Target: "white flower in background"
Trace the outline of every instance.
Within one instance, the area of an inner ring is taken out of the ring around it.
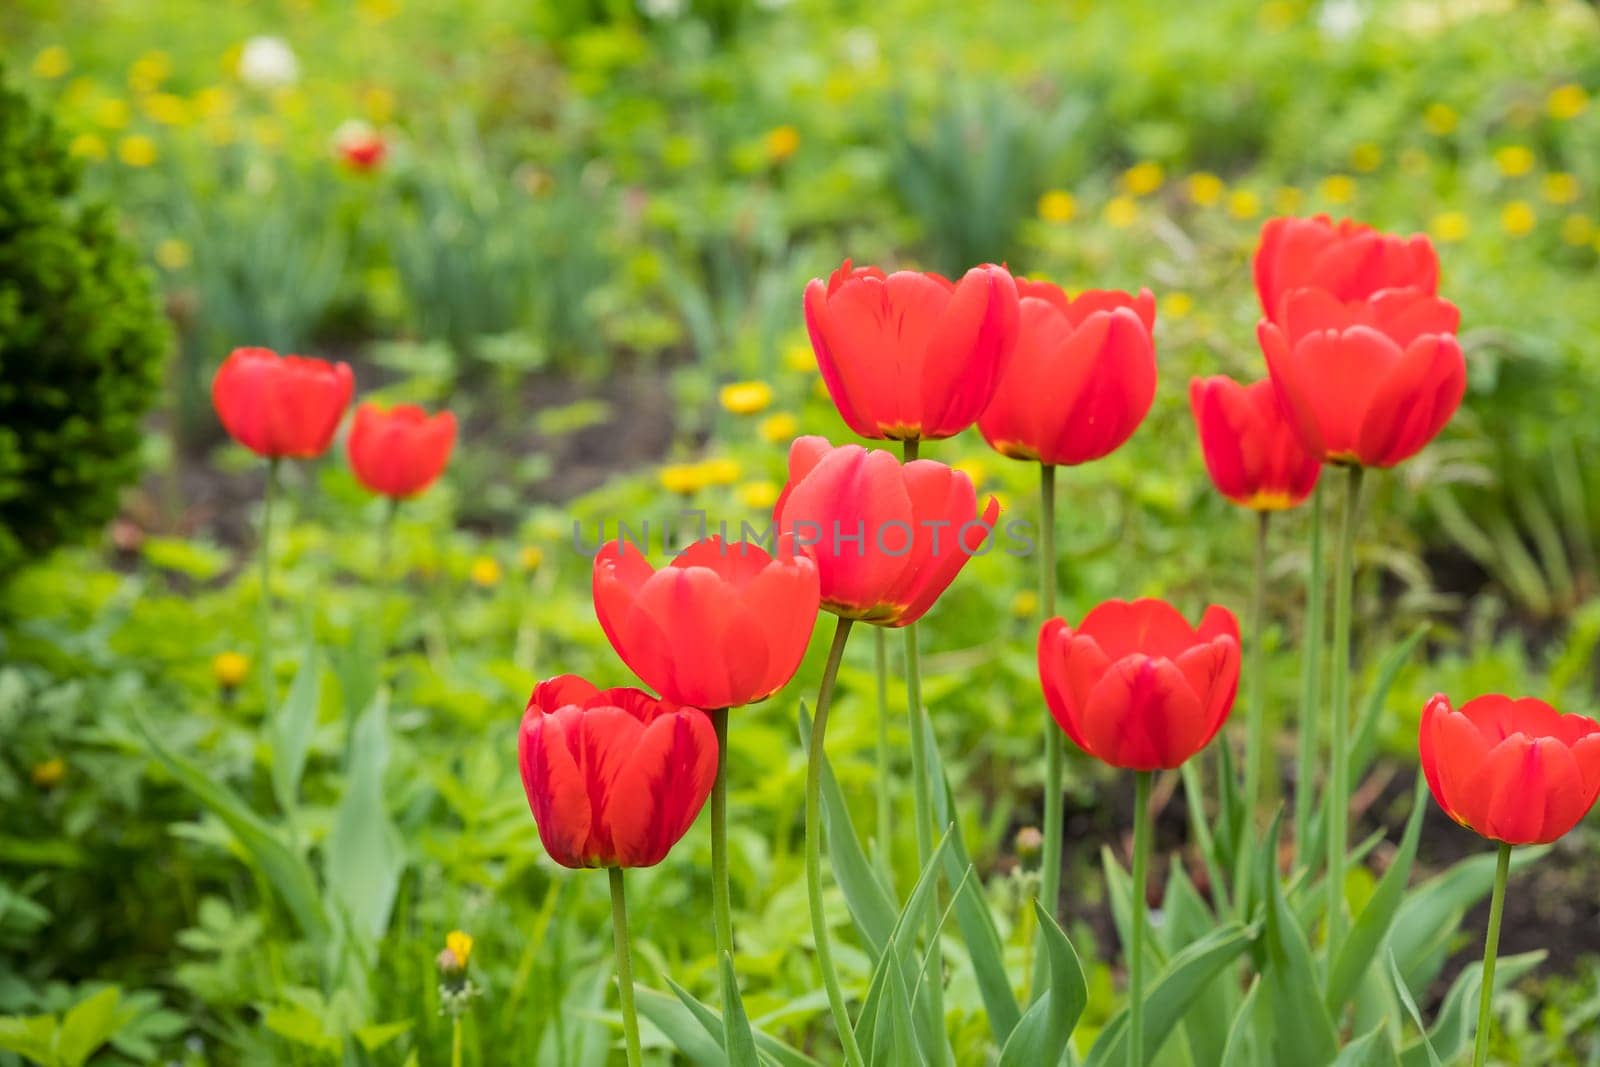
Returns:
[[[1339,41],[1348,39],[1356,34],[1365,22],[1366,16],[1358,0],[1326,0],[1319,9],[1317,17],[1317,24],[1324,36],[1332,40]]]
[[[859,69],[871,68],[877,64],[880,54],[877,38],[872,31],[864,27],[856,27],[846,32],[843,37],[842,48],[846,60],[853,66]]]
[[[638,0],[638,7],[642,14],[649,18],[656,20],[664,20],[676,18],[683,14],[687,6],[687,0]]]
[[[291,85],[297,81],[299,76],[298,60],[287,42],[276,36],[263,35],[250,38],[241,49],[238,67],[240,80],[252,88],[266,90]]]

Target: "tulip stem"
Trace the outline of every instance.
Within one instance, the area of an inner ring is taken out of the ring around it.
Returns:
[[[1264,669],[1265,591],[1270,511],[1260,511],[1258,517],[1253,576],[1254,580],[1251,607],[1251,641],[1249,667],[1244,797],[1247,828],[1252,827],[1261,799],[1264,764],[1271,767],[1276,761],[1266,760],[1265,697],[1262,691],[1265,681]]]
[[[1497,865],[1484,951],[1479,1009],[1473,1063],[1474,1067],[1484,1067],[1487,1059],[1491,1027],[1491,1014],[1494,978],[1503,908],[1512,846],[1502,842],[1499,846]]]
[[[1129,960],[1128,1062],[1131,1067],[1143,1067],[1144,940],[1146,936],[1147,888],[1151,830],[1148,811],[1153,773],[1148,771],[1138,771],[1135,777],[1134,844],[1132,880],[1133,895]]]
[[[1045,785],[1041,866],[1040,901],[1054,917],[1059,905],[1063,825],[1063,751],[1062,732],[1047,709],[1044,713]],[[1054,617],[1056,609],[1057,559],[1055,529],[1055,464],[1040,463],[1040,529],[1039,602],[1042,621]],[[1045,989],[1048,977],[1048,955],[1038,950],[1038,941],[1043,935],[1042,927],[1034,933],[1034,964],[1029,1001],[1036,1001]]]
[[[273,602],[271,590],[271,538],[272,516],[280,458],[272,457],[268,463],[263,498],[263,506],[258,543],[260,594],[260,637],[259,664],[264,696],[264,706],[268,714],[272,713],[276,698],[272,662],[272,647],[271,626],[273,614]]]
[[[877,745],[876,757],[878,774],[876,788],[877,848],[879,862],[886,877],[892,873],[890,848],[892,832],[891,784],[893,780],[889,730],[888,669],[887,637],[883,627],[873,627],[878,704]]]
[[[838,670],[853,621],[842,616],[837,622],[821,682],[813,716],[808,751],[805,803],[805,866],[810,914],[816,951],[830,1008],[847,1061],[853,1067],[860,1067],[865,1063],[855,1037],[832,956],[827,923],[823,906],[821,883],[821,837],[820,797],[826,725]]]
[[[627,1052],[629,1067],[640,1067],[642,1060],[638,1021],[636,1011],[625,897],[623,871],[622,867],[610,867],[608,871],[612,902],[614,935],[620,1002]]]
[[[1351,617],[1353,586],[1355,529],[1363,467],[1351,465],[1341,511],[1335,576],[1332,667],[1331,764],[1326,806],[1328,818],[1327,929],[1328,959],[1337,959],[1344,933],[1344,871],[1349,801],[1349,766]]]
[[[463,1031],[461,1017],[458,1015],[452,1018],[452,1037],[451,1060],[452,1067],[462,1067],[463,1059]]]
[[[1323,486],[1319,479],[1312,496],[1311,523],[1305,621],[1302,651],[1302,692],[1299,720],[1299,739],[1295,786],[1295,845],[1298,862],[1307,865],[1313,860],[1309,854],[1312,831],[1314,770],[1317,764],[1317,740],[1321,703],[1321,670],[1324,653],[1323,638],[1325,615],[1324,607]]]
[[[732,957],[733,949],[731,918],[731,900],[727,851],[727,822],[728,708],[707,710],[715,731],[718,748],[718,762],[710,802],[714,932],[719,953]]]

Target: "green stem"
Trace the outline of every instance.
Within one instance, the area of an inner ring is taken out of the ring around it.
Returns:
[[[630,1067],[640,1067],[642,1060],[638,1021],[636,1012],[623,876],[623,868],[611,866],[608,870],[612,902],[614,934],[621,1011],[627,1048],[627,1056]]]
[[[837,622],[820,686],[812,726],[808,755],[805,800],[805,866],[810,914],[816,950],[828,1001],[847,1062],[855,1067],[865,1063],[856,1041],[832,955],[821,890],[821,837],[820,798],[826,725],[838,670],[853,620],[841,617]]]
[[[1260,511],[1258,515],[1254,568],[1254,582],[1251,609],[1251,642],[1248,667],[1247,744],[1245,756],[1245,776],[1244,793],[1247,827],[1252,825],[1261,800],[1264,766],[1272,766],[1276,762],[1268,759],[1265,724],[1264,671],[1265,589],[1270,512]]]
[[[271,538],[272,516],[280,458],[274,457],[269,460],[263,498],[263,506],[258,547],[260,595],[260,645],[258,658],[267,714],[272,712],[276,699],[272,661],[272,641],[271,628],[273,613],[273,602],[271,588]]]
[[[1063,733],[1047,709],[1044,713],[1045,783],[1040,893],[1041,902],[1053,917],[1059,905],[1063,840]],[[1048,620],[1056,614],[1056,602],[1055,465],[1040,463],[1040,530],[1039,597],[1041,620]],[[1035,945],[1030,1001],[1036,1001],[1046,987],[1048,975],[1048,956]],[[1035,931],[1035,942],[1044,932]]]
[[[1491,1026],[1491,1011],[1493,996],[1493,986],[1505,892],[1508,878],[1512,845],[1500,843],[1497,865],[1484,951],[1481,991],[1473,1063],[1474,1067],[1484,1067],[1487,1060]]]
[[[1295,783],[1295,846],[1298,863],[1310,864],[1311,824],[1314,810],[1313,784],[1317,762],[1317,739],[1321,708],[1321,672],[1324,628],[1323,487],[1320,479],[1312,495],[1311,524],[1306,609],[1302,654],[1302,694],[1299,719],[1299,742]]]
[[[1153,773],[1140,770],[1135,777],[1134,848],[1132,880],[1133,904],[1129,966],[1128,1061],[1130,1067],[1143,1067],[1144,950],[1147,904],[1146,900],[1151,831],[1148,811]]]
[[[452,1067],[462,1067],[463,1057],[463,1041],[462,1022],[459,1015],[452,1018],[452,1034],[451,1061]]]
[[[401,503],[398,499],[391,498],[386,501],[383,517],[380,522],[377,567],[377,577],[380,588],[385,587],[390,577],[394,528]]]
[[[1349,773],[1351,610],[1354,564],[1354,537],[1362,474],[1361,466],[1350,466],[1341,512],[1335,577],[1333,637],[1331,742],[1332,756],[1326,806],[1328,819],[1327,931],[1328,959],[1337,959],[1344,934],[1344,876],[1350,784]]]
[[[715,937],[719,954],[734,955],[731,920],[731,903],[727,851],[727,822],[728,708],[708,710],[715,732],[718,745],[718,764],[710,801],[713,893],[713,916]]]
[[[913,438],[902,441],[903,458],[905,462],[910,462],[917,459],[919,455],[920,439]]]
[[[890,848],[892,838],[892,821],[891,788],[893,780],[889,731],[888,670],[887,638],[884,627],[873,627],[877,681],[878,714],[876,759],[878,772],[876,786],[877,848],[880,865],[887,876],[892,868]]]

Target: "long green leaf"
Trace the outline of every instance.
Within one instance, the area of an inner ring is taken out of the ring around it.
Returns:
[[[1427,1063],[1432,1067],[1442,1067],[1440,1059],[1427,1037],[1426,1026],[1413,996],[1401,971],[1395,953],[1391,950],[1387,956],[1391,978],[1395,992],[1415,1025],[1422,1034],[1420,1041],[1420,1051],[1425,1054]]]
[[[1032,905],[1048,958],[1049,987],[1025,1013],[1002,1050],[999,1067],[1050,1067],[1060,1062],[1089,997],[1080,959],[1070,941],[1052,916],[1035,900]]]
[[[1403,900],[1393,924],[1389,942],[1409,989],[1422,991],[1433,981],[1443,957],[1437,946],[1453,938],[1463,915],[1492,889],[1497,859],[1493,852],[1485,852],[1460,861],[1444,872],[1414,888]],[[1511,869],[1515,871],[1546,854],[1547,846],[1515,849],[1511,859]]]
[[[894,988],[879,972],[892,969],[898,971],[900,988],[907,991],[920,987],[918,961],[915,954],[916,932],[926,927],[931,907],[936,903],[942,865],[951,840],[948,831],[936,846],[890,932],[886,948],[876,965],[869,986],[868,995],[857,1023],[857,1038],[863,1048],[879,1043],[881,1036],[874,1029],[884,1017],[885,1006],[878,999],[892,994]],[[911,1028],[907,1034],[922,1034],[923,1029],[940,1031],[923,1035],[933,1040],[944,1040],[942,1025],[929,1017],[925,1028]],[[924,1009],[928,1006],[925,998],[918,997],[918,1007]]]
[[[273,717],[267,731],[272,751],[272,779],[275,797],[281,810],[289,815],[297,808],[299,787],[317,721],[322,689],[322,666],[315,642],[311,639],[307,645],[295,678],[285,698]]]
[[[1258,974],[1251,978],[1249,987],[1229,1026],[1220,1063],[1228,1067],[1250,1067],[1261,1062],[1259,1033],[1261,1026],[1258,1009],[1261,980]]]
[[[1482,974],[1482,961],[1474,961],[1463,968],[1444,998],[1433,1027],[1424,1038],[1406,1047],[1400,1055],[1403,1067],[1424,1067],[1430,1052],[1446,1063],[1452,1063],[1475,1038],[1477,1001],[1481,990]],[[1543,950],[1500,958],[1494,978],[1495,991],[1501,991],[1537,967],[1547,955]]]
[[[1342,1050],[1333,1062],[1332,1067],[1397,1067],[1399,1059],[1383,1025],[1379,1025],[1353,1041]]]
[[[1282,811],[1274,821],[1258,864],[1258,876],[1265,913],[1263,991],[1265,1007],[1274,1021],[1274,1046],[1278,1062],[1303,1067],[1320,1067],[1332,1061],[1338,1048],[1335,1029],[1318,991],[1318,982],[1306,937],[1284,899],[1276,868],[1278,833]]]
[[[739,989],[738,981],[729,953],[722,952],[720,962],[722,999],[725,1006],[723,1021],[725,1042],[723,1047],[727,1050],[730,1063],[739,1064],[754,1064],[758,1062],[755,1043]]]
[[[666,983],[678,999],[676,1004],[658,992],[646,989],[636,990],[636,1001],[640,1010],[672,1040],[678,1049],[697,1063],[722,1064],[728,1059],[723,1053],[725,1034],[721,1014],[700,1001],[669,978]],[[759,1029],[752,1028],[753,1040],[763,1055],[786,1067],[820,1067],[819,1062]],[[682,1033],[685,1015],[697,1023],[709,1045]]]
[[[388,793],[383,783],[390,756],[386,694],[383,690],[355,725],[348,781],[324,850],[326,875],[330,896],[366,949],[375,946],[385,933],[405,865],[404,846],[387,809]]]

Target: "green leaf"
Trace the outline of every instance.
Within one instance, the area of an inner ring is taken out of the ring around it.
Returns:
[[[1172,863],[1162,906],[1163,920],[1157,934],[1162,939],[1169,957],[1208,934],[1217,921],[1191,882],[1182,863]],[[1226,1032],[1216,1025],[1216,1019],[1231,1019],[1236,1011],[1239,995],[1236,983],[1217,981],[1208,986],[1193,1010],[1195,1021],[1184,1023],[1184,1036],[1193,1062],[1200,1067],[1222,1064]]]
[[[285,844],[275,829],[244,804],[235,794],[185,758],[170,750],[157,738],[143,718],[135,713],[135,723],[149,751],[176,780],[227,826],[277,892],[307,939],[317,943],[326,943],[329,933],[315,877],[305,861]]]
[[[672,1040],[678,1049],[697,1063],[722,1064],[728,1061],[723,1053],[725,1030],[720,1013],[706,1005],[668,978],[666,983],[678,999],[675,1003],[656,991],[642,989],[636,990],[636,1003],[640,1010]],[[819,1062],[759,1029],[751,1029],[754,1042],[762,1054],[785,1067],[820,1067]],[[698,1023],[704,1043],[685,1030],[684,1019]]]
[[[722,952],[720,962],[722,999],[725,1009],[723,1021],[725,1042],[723,1047],[727,1050],[730,1063],[743,1064],[754,1064],[758,1062],[756,1048],[739,989],[738,982],[729,953]]]
[[[333,903],[350,923],[353,932],[367,948],[375,946],[386,930],[405,864],[404,849],[398,832],[388,813],[384,780],[389,758],[389,737],[387,721],[387,695],[382,691],[356,724],[347,784],[324,849],[326,878]]]
[[[1281,809],[1266,837],[1258,867],[1258,882],[1265,912],[1263,987],[1264,1006],[1274,1021],[1274,1045],[1277,1062],[1305,1067],[1315,1067],[1329,1063],[1337,1052],[1337,1038],[1333,1024],[1318,992],[1319,985],[1306,938],[1285,900],[1277,874],[1278,837],[1282,814]]]
[[[1481,991],[1482,963],[1480,959],[1464,967],[1445,996],[1432,1029],[1426,1036],[1402,1051],[1401,1060],[1404,1067],[1421,1067],[1430,1062],[1427,1057],[1431,1052],[1447,1063],[1453,1062],[1474,1039],[1476,1026],[1476,1004]],[[1495,991],[1501,991],[1537,967],[1547,955],[1543,950],[1500,958],[1494,978]]]
[[[78,1002],[65,1013],[56,1037],[56,1062],[63,1067],[80,1067],[103,1045],[112,1037],[118,1027],[117,1010],[122,997],[121,989],[111,985]]]
[[[1346,1046],[1333,1061],[1333,1067],[1397,1067],[1399,1059],[1385,1031],[1385,1027],[1381,1023],[1370,1031]]]
[[[360,1027],[354,1031],[354,1036],[363,1049],[369,1052],[374,1052],[412,1029],[413,1023],[409,1020],[386,1023],[375,1023]]]
[[[0,1051],[11,1052],[41,1064],[53,1064],[55,1060],[55,1049],[59,1022],[54,1015],[43,1014],[32,1016],[12,1016],[0,1017]]]
[[[1165,1040],[1177,1026],[1209,983],[1230,966],[1255,940],[1258,929],[1235,922],[1226,923],[1176,955],[1151,986],[1146,996],[1144,1013],[1146,1062],[1153,1061]],[[1120,1067],[1128,1058],[1126,1043],[1127,1011],[1124,1007],[1102,1031],[1085,1061],[1085,1067]]]
[[[881,1036],[873,1030],[886,1008],[880,1001],[894,991],[880,971],[898,970],[900,988],[907,991],[920,987],[918,961],[915,956],[916,933],[926,927],[930,909],[936,902],[942,864],[952,836],[947,832],[939,841],[895,921],[883,954],[879,959],[869,984],[868,995],[857,1024],[857,1037],[863,1048],[876,1044]],[[944,1040],[943,1028],[929,1017],[927,1029],[939,1031],[923,1035],[935,1040]],[[926,1005],[926,998],[919,998],[919,1003]],[[908,1033],[922,1033],[914,1027]]]
[[[1329,974],[1325,1002],[1330,1014],[1337,1018],[1355,991],[1362,975],[1378,954],[1378,948],[1388,933],[1402,900],[1416,852],[1427,801],[1425,777],[1419,772],[1413,792],[1413,806],[1399,847],[1391,864],[1347,937]]]
[[[1261,1062],[1260,1047],[1258,1042],[1261,1021],[1257,1010],[1261,980],[1259,974],[1251,977],[1250,985],[1229,1027],[1220,1062],[1225,1067],[1244,1067]]]
[[[208,582],[225,572],[230,561],[230,554],[215,545],[203,542],[160,536],[147,536],[140,545],[140,552],[146,562],[157,568],[181,574],[198,582]]]
[[[273,717],[267,732],[272,751],[272,778],[275,796],[282,811],[289,813],[296,809],[300,784],[321,702],[321,663],[314,640],[308,642],[299,669],[287,695]]]
[[[1433,981],[1444,954],[1438,947],[1453,938],[1466,911],[1491,891],[1498,859],[1493,851],[1465,859],[1413,889],[1402,902],[1392,927],[1389,944],[1410,990],[1423,990]],[[1541,846],[1515,849],[1512,854],[1511,867],[1513,872],[1543,856],[1549,848]]]
[[[886,1058],[875,1057],[873,1062],[882,1062],[897,1067],[918,1067],[928,1061],[918,1054],[917,1028],[912,1015],[912,1006],[900,968],[891,966],[887,970],[882,1012],[887,1016],[887,1040],[884,1040],[884,1028],[880,1024],[877,1046],[878,1051],[887,1053]],[[896,940],[892,937],[885,957],[896,955]],[[940,1034],[932,1040],[944,1040],[944,1035]]]
[[[1088,1000],[1087,986],[1079,958],[1070,941],[1051,915],[1035,900],[1033,904],[1035,916],[1048,959],[1049,986],[1025,1013],[1002,1050],[999,1067],[1040,1067],[1059,1063]]]
[[[1426,1025],[1423,1020],[1420,1011],[1402,974],[1395,953],[1391,950],[1388,954],[1389,967],[1395,991],[1413,1022],[1422,1035],[1418,1050],[1426,1056],[1426,1062],[1433,1067],[1442,1067],[1441,1061],[1428,1039]]]

